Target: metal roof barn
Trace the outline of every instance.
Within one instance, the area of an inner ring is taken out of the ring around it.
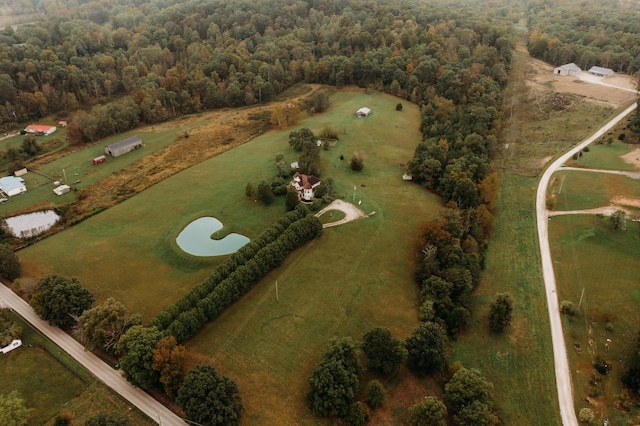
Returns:
[[[137,136],[133,136],[124,140],[111,144],[105,147],[105,153],[110,155],[113,157],[117,157],[121,155],[125,154],[131,151],[142,147],[143,143],[141,139]]]

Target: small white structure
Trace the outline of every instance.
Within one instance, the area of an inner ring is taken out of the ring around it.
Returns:
[[[26,126],[24,130],[28,133],[38,135],[49,135],[55,132],[57,128],[54,126],[41,125],[35,124],[30,125]]]
[[[356,112],[356,116],[359,118],[364,118],[368,116],[371,112],[371,110],[370,109],[366,107],[362,107]]]
[[[14,175],[17,177],[20,177],[28,173],[28,170],[26,168],[22,168],[22,169],[14,171]]]
[[[25,183],[23,178],[19,177],[8,176],[0,178],[0,191],[10,197],[24,193],[27,191]]]
[[[554,70],[554,74],[564,76],[578,76],[582,71],[580,67],[573,63],[569,63],[555,68]]]
[[[54,189],[53,190],[54,193],[59,196],[69,192],[70,191],[70,187],[67,185],[62,185],[58,186]]]
[[[9,345],[3,348],[0,348],[0,353],[1,351],[4,355],[5,354],[21,346],[22,345],[22,341],[18,339],[17,340],[13,340]]]
[[[296,162],[292,162],[290,165],[292,169],[298,169],[299,167],[299,163],[297,160]]]
[[[408,174],[409,173],[404,173],[402,176],[403,180],[408,181],[412,181],[412,175]]]
[[[606,77],[610,76],[614,74],[614,72],[612,69],[595,66],[592,66],[588,71],[589,74],[597,76]]]
[[[314,189],[319,186],[321,182],[319,178],[313,175],[306,175],[296,172],[294,175],[293,179],[290,183],[298,193],[298,196],[301,201],[309,202],[313,201],[314,195]]]

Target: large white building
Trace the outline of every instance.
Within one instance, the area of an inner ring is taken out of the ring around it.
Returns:
[[[10,197],[16,195],[24,193],[27,191],[26,186],[23,178],[19,177],[8,176],[0,178],[0,191]]]
[[[581,68],[574,64],[575,63],[569,63],[571,64],[566,64],[555,68],[554,70],[554,74],[564,76],[578,76],[582,72]]]

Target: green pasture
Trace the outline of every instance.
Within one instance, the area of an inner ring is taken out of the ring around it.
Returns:
[[[593,169],[618,170],[625,171],[640,171],[640,167],[629,162],[625,161],[621,157],[639,148],[637,145],[627,144],[616,141],[611,144],[590,144],[588,152],[582,152],[582,156],[577,160],[572,160],[566,165],[576,167],[581,167]],[[637,158],[640,158],[640,154],[638,154]]]
[[[271,132],[169,178],[117,206],[19,252],[26,274],[34,279],[51,272],[78,277],[100,300],[112,295],[134,311],[142,313],[146,322],[210,273],[223,259],[193,257],[181,252],[174,241],[179,232],[194,219],[207,215],[216,216],[230,230],[254,238],[284,213],[284,196],[268,207],[243,195],[247,181],[255,187],[261,179],[269,180],[276,174],[275,153],[284,152],[288,163],[298,158],[288,145],[288,133],[304,126],[318,132],[328,124],[341,133],[337,145],[321,153],[323,168],[322,179],[333,177],[338,195],[350,201],[356,201],[371,217],[325,230],[322,237],[291,254],[283,266],[271,274],[187,344],[194,360],[212,360],[218,369],[238,381],[249,421],[270,424],[314,421],[303,400],[307,379],[331,336],[350,335],[357,338],[374,326],[383,325],[406,338],[417,321],[418,290],[412,277],[415,269],[415,235],[423,222],[435,216],[441,207],[440,199],[412,183],[402,181],[403,165],[410,159],[421,137],[418,127],[420,119],[418,107],[407,103],[402,111],[396,111],[397,97],[351,89],[333,95],[329,111],[306,119],[294,128]],[[359,173],[349,170],[348,161],[355,151],[365,155],[364,170]],[[365,105],[374,111],[367,119],[357,119],[354,112]],[[279,300],[275,299],[275,280],[279,282]]]
[[[507,173],[501,173],[495,220],[495,234],[491,241],[486,254],[486,264],[481,283],[473,294],[471,327],[460,335],[453,345],[452,362],[460,360],[466,368],[478,368],[494,385],[496,402],[502,422],[506,425],[560,425],[560,419],[555,382],[552,347],[535,220],[535,204],[536,180]],[[501,335],[490,333],[488,326],[488,308],[496,293],[508,292],[514,300],[514,317],[511,326]]]
[[[636,406],[627,414],[614,409],[621,393],[619,379],[625,368],[625,364],[635,345],[638,329],[637,313],[640,308],[640,223],[627,221],[627,231],[613,232],[607,221],[593,216],[580,215],[555,217],[550,223],[549,232],[557,284],[559,301],[570,300],[580,307],[578,315],[573,318],[563,317],[566,343],[572,369],[576,406],[578,410],[586,405],[584,399],[588,396],[602,394],[604,411],[599,413],[600,420],[607,418],[614,424],[626,424],[640,413]],[[599,355],[613,367],[607,376],[595,375],[603,381],[593,387],[590,383],[593,371],[592,364]]]
[[[616,174],[570,170],[566,170],[554,174],[547,195],[549,205],[553,210],[560,211],[589,209],[607,206],[611,204],[614,197],[640,197],[640,180]]]
[[[19,323],[23,329],[23,346],[7,354],[0,356],[0,371],[2,371],[2,395],[14,389],[19,392],[28,407],[34,409],[28,423],[34,425],[52,424],[55,417],[63,413],[73,413],[75,424],[80,424],[86,419],[103,411],[108,412],[115,411],[128,414],[132,424],[149,425],[154,424],[149,418],[135,409],[131,410],[126,402],[96,380],[82,367],[52,343],[33,329],[18,316],[11,314],[11,319]]]
[[[88,185],[92,184],[143,158],[172,144],[176,139],[176,130],[172,129],[155,132],[149,127],[143,131],[134,131],[109,138],[86,148],[77,151],[48,163],[23,176],[27,187],[27,192],[18,196],[11,197],[8,202],[0,205],[0,215],[8,216],[13,212],[34,205],[44,203],[51,203],[55,206],[64,205],[74,201],[76,197],[74,190],[83,188]],[[145,147],[115,158],[107,155],[107,161],[97,165],[92,163],[93,158],[103,155],[105,146],[135,135],[139,136],[144,141]],[[53,192],[55,180],[67,184],[75,189],[66,194],[57,197]]]

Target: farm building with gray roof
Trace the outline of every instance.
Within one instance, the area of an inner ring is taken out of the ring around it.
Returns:
[[[105,147],[105,153],[110,155],[113,157],[117,157],[139,148],[143,146],[142,140],[137,136],[133,136],[124,140],[111,144]]]

